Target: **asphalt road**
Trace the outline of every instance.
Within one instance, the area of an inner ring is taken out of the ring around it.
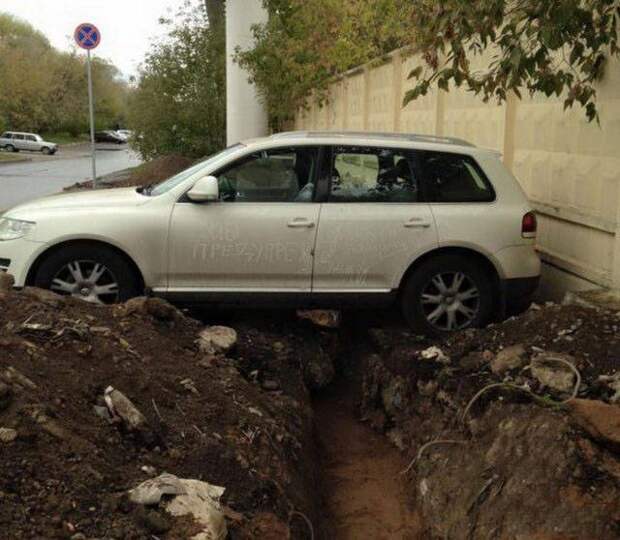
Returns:
[[[0,162],[0,210],[6,210],[18,204],[34,199],[59,192],[65,187],[90,179],[91,171],[90,149],[88,145],[80,145],[61,148],[55,156],[42,156],[25,152],[21,154],[25,157],[32,158],[32,161],[15,163],[7,162]],[[128,168],[139,165],[141,161],[140,157],[125,146],[99,144],[97,151],[97,175],[102,176]]]

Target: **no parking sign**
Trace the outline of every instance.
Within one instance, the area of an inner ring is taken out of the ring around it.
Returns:
[[[88,23],[82,23],[75,29],[74,38],[78,46],[87,51],[87,62],[88,84],[90,127],[92,162],[92,176],[93,188],[96,188],[97,183],[96,168],[95,128],[92,79],[90,51],[98,46],[101,40],[101,34],[98,28],[94,24]]]
[[[81,23],[76,29],[74,33],[74,38],[78,46],[83,49],[91,50],[97,47],[100,43],[101,39],[101,35],[98,29],[94,24],[88,23]]]

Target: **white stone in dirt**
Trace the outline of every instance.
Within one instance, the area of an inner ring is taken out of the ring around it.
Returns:
[[[612,403],[620,403],[620,372],[613,375],[603,375],[599,377],[599,381],[605,383],[614,393],[611,397],[609,401]]]
[[[573,391],[575,383],[575,374],[569,367],[558,361],[560,359],[575,365],[575,359],[571,356],[566,354],[547,352],[536,355],[532,360],[531,365],[531,374],[544,386],[560,392],[569,393]]]
[[[206,354],[226,353],[236,345],[238,339],[237,332],[231,328],[223,326],[208,326],[199,333],[198,344],[200,351]]]
[[[129,492],[129,498],[133,503],[145,505],[158,505],[164,495],[170,495],[175,497],[165,505],[166,511],[173,516],[192,516],[196,524],[202,527],[201,531],[190,538],[194,540],[222,540],[227,537],[227,528],[225,518],[220,505],[220,499],[226,488],[212,485],[206,482],[190,479],[181,479],[171,474],[163,474],[156,478],[145,481]]]
[[[341,312],[334,310],[297,310],[297,317],[303,319],[310,321],[317,326],[328,328],[339,328],[341,321]]]
[[[492,360],[490,364],[491,370],[494,374],[501,375],[508,371],[524,367],[527,363],[528,359],[527,353],[523,345],[519,344],[517,345],[509,346],[498,352],[496,356]]]
[[[146,427],[147,421],[145,417],[124,394],[110,386],[105,389],[104,399],[113,417],[121,419],[129,429],[138,431]]]
[[[420,357],[426,360],[432,360],[444,364],[450,364],[450,359],[438,346],[432,346],[420,352]]]
[[[0,428],[0,442],[3,443],[10,443],[16,440],[18,436],[18,432],[16,430],[8,428]]]

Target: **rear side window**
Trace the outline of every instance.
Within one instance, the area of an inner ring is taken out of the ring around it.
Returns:
[[[352,202],[405,203],[418,201],[418,183],[413,171],[407,151],[389,148],[361,147],[334,147],[333,154],[329,202],[347,203]]]
[[[12,134],[8,132],[1,134],[0,138],[10,139],[12,136]]]
[[[429,202],[451,203],[484,202],[490,202],[495,200],[495,193],[491,184],[480,167],[471,156],[442,152],[432,152],[426,151],[419,154],[420,164],[424,178],[425,199]]]

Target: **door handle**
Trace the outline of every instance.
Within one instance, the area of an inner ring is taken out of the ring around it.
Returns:
[[[315,223],[306,219],[300,218],[298,218],[288,222],[287,225],[290,228],[313,228],[315,225]]]
[[[429,221],[422,218],[411,218],[411,219],[407,221],[404,223],[404,227],[409,228],[430,228],[431,224]]]

